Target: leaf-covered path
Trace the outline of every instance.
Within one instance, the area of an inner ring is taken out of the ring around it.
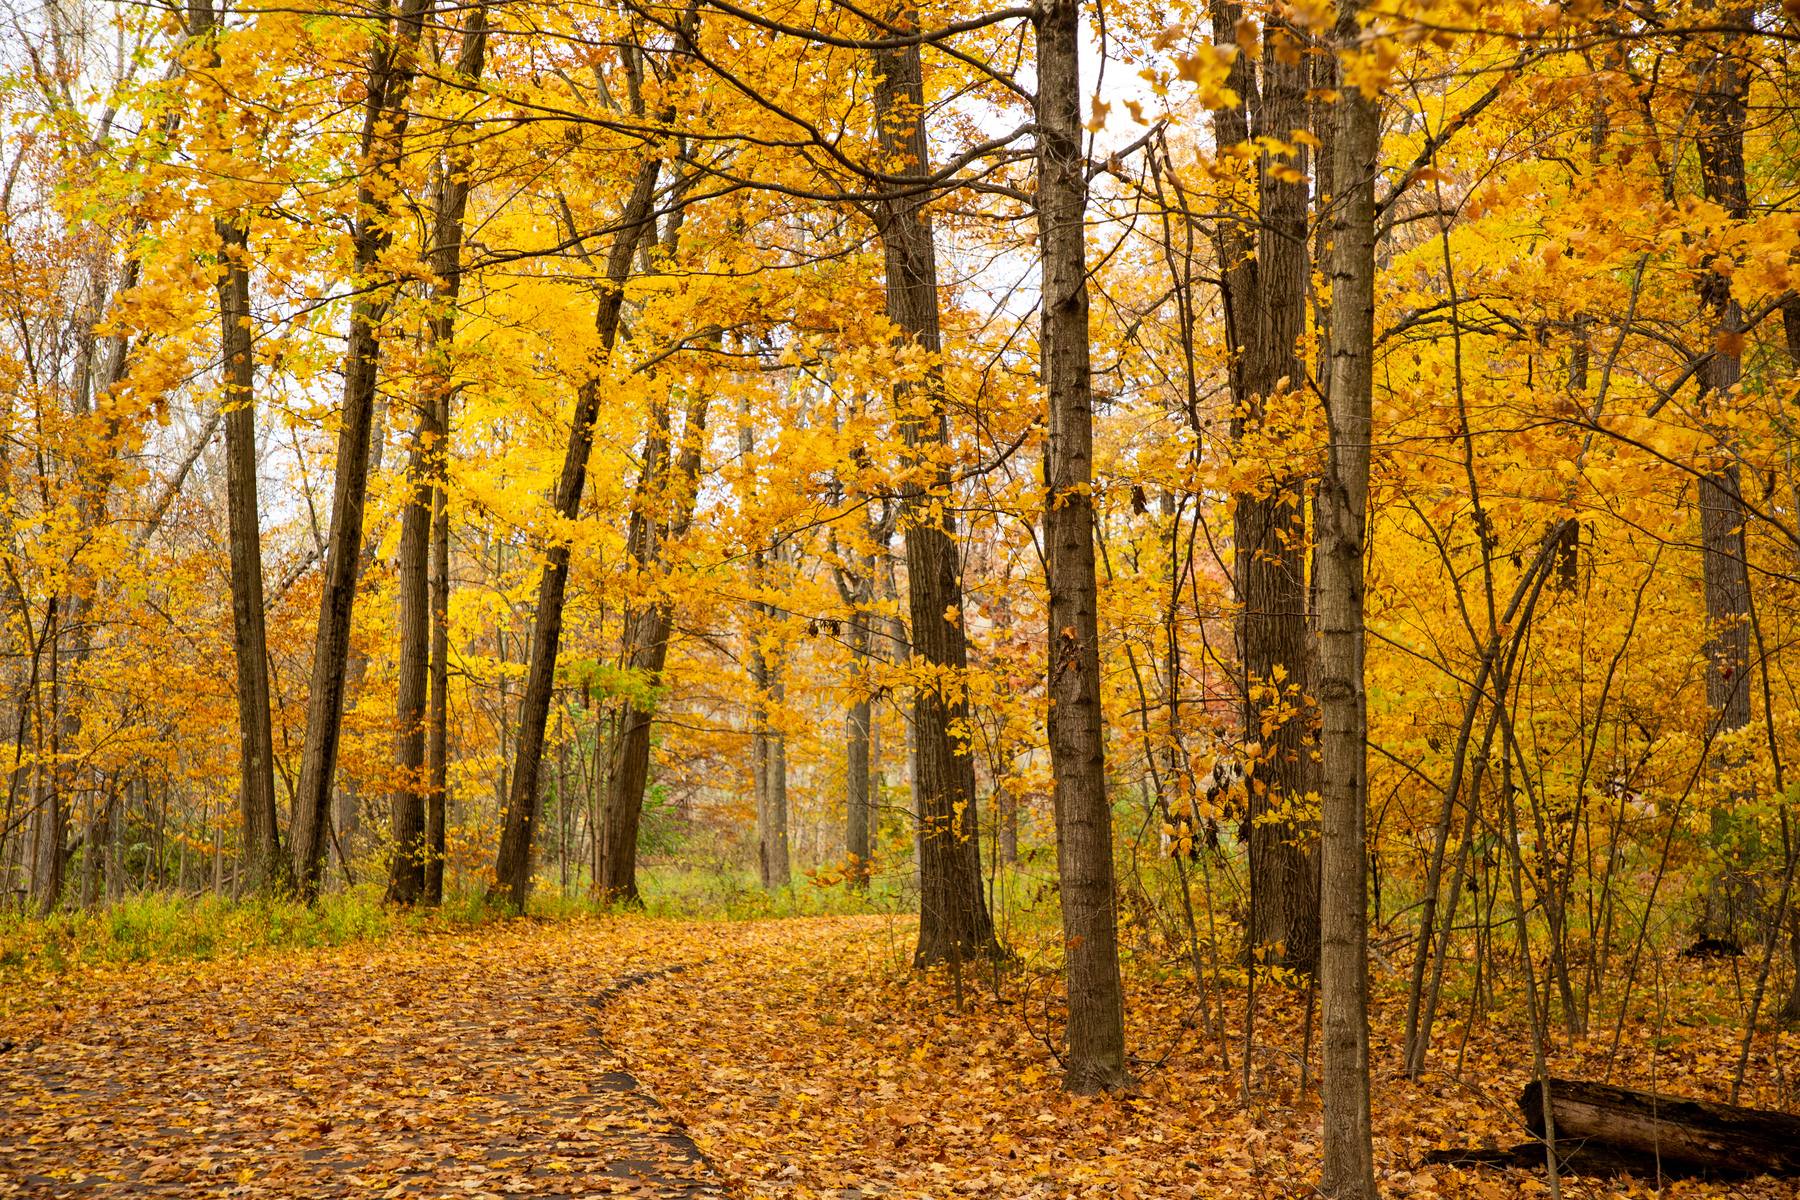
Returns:
[[[611,916],[552,924],[518,922],[476,933],[194,965],[77,972],[51,980],[51,993],[0,989],[0,1092],[0,1197],[65,1195],[445,1197],[555,1195],[814,1200],[1065,1200],[1289,1200],[1314,1194],[1320,1116],[1316,1094],[1299,1086],[1305,994],[1272,987],[1226,988],[1228,1059],[1208,1037],[1182,970],[1137,957],[1127,972],[1128,1025],[1141,1096],[1082,1098],[1061,1092],[1054,1034],[1059,1022],[1055,959],[1020,942],[1021,960],[1000,973],[971,965],[962,976],[910,971],[911,921],[875,916],[703,924]],[[1472,1029],[1448,1028],[1428,1076],[1411,1082],[1398,1069],[1405,980],[1392,971],[1374,981],[1376,1166],[1384,1196],[1490,1200],[1545,1192],[1542,1171],[1432,1165],[1433,1151],[1522,1141],[1513,1099],[1533,1071],[1529,1034],[1497,1013]],[[1739,1032],[1714,1018],[1731,986],[1730,966],[1670,960],[1661,997],[1639,995],[1617,1047],[1609,1024],[1557,1047],[1552,1071],[1702,1099],[1725,1100]],[[1742,1200],[1793,1200],[1793,1180],[1676,1181],[1568,1177],[1562,1187],[1569,1200],[1726,1196]],[[1793,1104],[1782,1034],[1759,1037],[1741,1102],[1777,1109]]]
[[[686,1198],[725,1192],[695,1146],[627,1072],[601,1038],[597,1000],[663,966],[589,927],[554,931],[528,925],[475,938],[433,938],[418,946],[368,946],[190,968],[87,976],[79,990],[7,1020],[3,1035],[16,1043],[0,1060],[0,1195],[474,1196],[615,1194]]]

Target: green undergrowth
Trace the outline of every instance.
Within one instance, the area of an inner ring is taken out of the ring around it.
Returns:
[[[642,866],[638,869],[639,904],[610,907],[633,909],[651,918],[736,921],[902,912],[916,904],[909,880],[877,875],[866,890],[853,888],[840,872],[825,870],[809,874],[797,873],[786,887],[762,889],[754,873],[741,867],[679,861]],[[554,880],[542,880],[526,907],[530,916],[555,920],[579,917],[605,909],[582,891],[558,889]]]
[[[489,902],[481,888],[452,894],[440,908],[410,908],[383,904],[380,887],[372,884],[324,895],[310,905],[291,899],[260,896],[234,901],[227,897],[148,893],[105,905],[41,916],[12,909],[0,912],[0,990],[12,991],[96,969],[142,963],[188,963],[467,930],[518,916],[507,905]],[[653,918],[696,920],[743,920],[905,911],[911,900],[898,881],[877,879],[866,893],[851,888],[842,878],[796,876],[790,887],[764,892],[749,873],[671,865],[641,871],[642,915]],[[552,880],[541,880],[526,908],[526,918],[542,921],[578,920],[603,910],[589,896],[561,892]]]
[[[439,908],[408,908],[385,904],[378,884],[327,893],[310,905],[291,899],[257,896],[235,901],[226,896],[149,893],[106,904],[42,916],[11,909],[0,911],[0,992],[18,997],[44,987],[81,986],[81,976],[138,964],[194,963],[465,931],[520,917],[509,905],[488,902],[482,887],[456,892]],[[787,887],[763,890],[752,872],[737,866],[673,861],[644,866],[639,873],[642,904],[634,911],[651,920],[742,921],[869,914],[903,918],[917,911],[916,891],[907,867],[876,872],[865,887],[855,887],[840,868],[796,873]],[[1054,916],[1055,906],[1041,882],[1018,871],[1001,871],[999,885],[989,887],[1001,939],[1009,943]],[[608,910],[582,891],[563,891],[546,871],[526,907],[525,919],[552,922],[581,920]]]
[[[379,891],[371,886],[327,895],[310,905],[295,900],[259,897],[238,901],[212,896],[191,897],[165,893],[134,896],[108,906],[41,916],[0,912],[0,989],[104,966],[151,962],[191,962],[382,940],[392,937],[471,928],[498,918],[479,893],[453,896],[439,909],[404,909],[382,904]]]

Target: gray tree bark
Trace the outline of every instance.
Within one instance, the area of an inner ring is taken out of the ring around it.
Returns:
[[[316,896],[321,876],[342,725],[345,678],[362,545],[372,429],[381,346],[380,328],[392,301],[385,289],[361,292],[352,309],[338,447],[330,536],[323,579],[305,737],[291,829],[292,868],[296,887],[304,898]],[[392,240],[390,192],[401,161],[419,37],[430,0],[403,0],[389,34],[375,41],[368,78],[361,151],[369,165],[359,185],[354,238],[354,277],[360,287],[369,287]]]
[[[851,650],[857,677],[858,693],[846,712],[845,787],[846,818],[845,845],[853,889],[867,892],[873,854],[870,745],[872,705],[867,684],[871,639],[867,620],[859,613],[853,620],[851,632]]]
[[[447,787],[448,731],[448,605],[450,586],[447,481],[441,473],[434,483],[432,503],[431,589],[432,627],[429,665],[430,705],[428,716],[426,834],[429,857],[426,863],[424,901],[430,905],[442,903],[447,847],[448,797]],[[445,391],[438,396],[438,426],[443,432],[447,446],[450,428],[450,395]]]
[[[287,863],[281,858],[278,838],[258,495],[252,316],[249,301],[248,224],[242,213],[215,222],[221,245],[221,269],[217,286],[222,322],[222,355],[226,380],[225,425],[227,472],[227,502],[240,742],[240,832],[246,886],[257,893],[286,884],[288,877]]]
[[[955,731],[968,728],[966,639],[962,625],[962,588],[951,480],[947,462],[948,428],[942,389],[937,262],[925,194],[891,187],[877,217],[884,250],[886,312],[908,342],[930,355],[933,364],[922,381],[895,385],[894,404],[905,442],[908,477],[902,485],[901,521],[905,547],[915,670],[914,721],[919,764],[914,793],[920,819],[920,926],[914,966],[1001,954],[981,886],[974,761],[967,739]],[[922,68],[918,45],[875,51],[875,112],[880,143],[891,174],[924,176],[930,172]],[[899,28],[917,27],[917,11],[904,5],[892,11],[890,21]]]
[[[1234,583],[1239,604],[1238,635],[1243,742],[1258,752],[1245,755],[1250,903],[1244,958],[1315,974],[1318,967],[1318,887],[1313,823],[1281,815],[1283,809],[1317,788],[1310,714],[1300,703],[1308,673],[1305,482],[1290,477],[1264,480],[1257,490],[1233,497]],[[1218,222],[1216,238],[1230,341],[1234,442],[1257,433],[1277,394],[1300,388],[1306,372],[1295,351],[1304,327],[1311,270],[1307,239],[1307,147],[1298,144],[1292,156],[1280,161],[1265,150],[1260,154],[1255,209],[1239,220]],[[1308,55],[1283,51],[1280,42],[1297,49],[1308,40],[1303,30],[1272,16],[1263,28],[1260,94],[1246,52],[1233,63],[1231,85],[1241,98],[1240,107],[1214,112],[1216,135],[1221,147],[1266,137],[1284,141],[1310,125]],[[1242,5],[1214,4],[1214,40],[1234,42]],[[1274,168],[1286,165],[1302,178],[1279,178]]]
[[[771,890],[786,890],[792,883],[792,841],[788,789],[788,770],[785,732],[778,729],[767,733],[765,764],[768,825],[766,847],[768,878],[767,887]],[[778,711],[786,705],[785,673],[785,653],[780,653],[770,665],[769,699]]]
[[[766,891],[785,888],[791,879],[784,788],[778,796],[772,786],[777,735],[769,729],[769,709],[776,669],[763,649],[762,639],[776,610],[756,598],[750,602],[750,620],[746,631],[748,670],[752,690],[747,716],[751,739],[751,777],[757,821],[757,856],[759,885]],[[738,433],[740,454],[747,462],[755,450],[755,436],[748,399],[741,402]],[[760,595],[767,585],[768,557],[766,546],[758,546],[751,555],[750,582],[753,595]]]
[[[489,895],[503,898],[522,911],[530,891],[533,835],[539,806],[539,777],[545,729],[553,688],[570,554],[568,541],[551,537],[541,575],[524,692],[521,700],[519,736],[505,824],[496,860],[495,882]],[[624,207],[618,233],[608,255],[605,281],[601,283],[595,321],[602,357],[578,391],[565,458],[554,499],[554,511],[567,522],[576,519],[585,481],[605,379],[605,368],[616,339],[624,290],[640,240],[653,228],[652,208],[661,159],[648,156],[637,173],[634,189]]]
[[[849,642],[854,693],[845,715],[845,851],[851,887],[866,893],[873,854],[871,741],[872,697],[869,681],[873,635],[866,603],[871,599],[875,560],[873,554],[862,556],[857,573],[836,572],[840,595],[850,610]]]
[[[1333,1200],[1375,1200],[1371,1125],[1367,959],[1366,752],[1367,714],[1364,686],[1364,556],[1372,429],[1373,331],[1375,242],[1374,182],[1379,146],[1379,113],[1375,101],[1352,86],[1340,94],[1333,181],[1331,368],[1328,396],[1329,454],[1319,493],[1317,594],[1321,633],[1321,944],[1323,1156],[1322,1193]],[[1340,51],[1353,51],[1360,33],[1356,0],[1342,0],[1337,8],[1336,39]]]
[[[439,763],[428,764],[427,742],[439,736],[431,708],[434,611],[441,628],[444,611],[434,604],[431,563],[434,528],[445,483],[450,383],[447,356],[454,338],[457,300],[460,292],[463,225],[469,192],[470,156],[460,149],[439,170],[432,199],[432,243],[427,260],[435,280],[430,292],[434,310],[427,324],[427,343],[434,362],[416,396],[415,428],[407,462],[408,495],[404,507],[396,573],[400,604],[396,752],[399,785],[390,798],[394,854],[390,864],[388,899],[398,903],[441,902],[445,804],[436,777]],[[471,9],[461,38],[456,73],[465,83],[478,80],[484,67],[487,29],[485,6]]]
[[[646,443],[643,471],[630,520],[628,551],[637,570],[660,575],[666,568],[662,545],[686,534],[694,508],[711,389],[697,383],[687,401],[680,454],[671,463],[667,410],[661,406]],[[639,821],[647,787],[655,700],[642,704],[625,703],[620,713],[620,728],[602,830],[604,844],[598,888],[601,899],[636,904],[640,900],[635,874]],[[622,649],[623,662],[655,687],[665,666],[674,613],[673,602],[659,594],[625,615],[626,642]]]
[[[1743,556],[1744,514],[1736,463],[1701,478],[1699,487],[1704,595],[1708,618],[1706,691],[1715,737],[1731,734],[1750,723],[1751,689],[1747,674],[1749,659],[1749,580]],[[1747,86],[1742,62],[1727,44],[1710,62],[1695,109],[1700,129],[1697,141],[1704,193],[1739,222],[1749,217],[1744,151]],[[1731,404],[1730,392],[1741,380],[1741,354],[1732,341],[1742,327],[1742,310],[1732,293],[1730,279],[1713,270],[1710,259],[1702,267],[1697,280],[1700,303],[1708,322],[1712,355],[1699,373],[1707,407],[1717,409]],[[1724,840],[1732,825],[1729,806],[1718,806],[1713,813],[1714,837]],[[1718,769],[1727,769],[1740,757],[1730,750],[1719,758]],[[1725,12],[1727,24],[1744,19],[1740,9]],[[1715,934],[1726,937],[1730,930],[1721,927]]]
[[[1093,406],[1085,245],[1087,180],[1079,117],[1081,16],[1080,0],[1037,0],[1033,7],[1039,77],[1037,221],[1042,252],[1041,355],[1048,420],[1043,527],[1048,589],[1048,735],[1055,791],[1058,875],[1067,957],[1068,1014],[1065,1088],[1081,1094],[1137,1088],[1126,1067],[1122,991],[1117,945],[1111,809],[1107,792],[1101,692],[1092,481]]]
[[[1746,561],[1745,520],[1739,466],[1733,461],[1698,482],[1704,596],[1708,622],[1706,689],[1713,739],[1728,737],[1747,726],[1751,718],[1750,643],[1750,584]],[[1740,38],[1720,34],[1722,42],[1708,65],[1694,109],[1700,130],[1696,139],[1704,193],[1734,221],[1746,220],[1749,212],[1744,150],[1747,81]],[[1710,817],[1713,840],[1727,856],[1707,889],[1702,934],[1734,941],[1744,940],[1748,926],[1757,920],[1760,894],[1743,847],[1734,846],[1736,803],[1749,797],[1736,794],[1715,804]],[[1702,263],[1697,282],[1702,312],[1708,323],[1710,358],[1699,371],[1705,412],[1730,407],[1742,373],[1741,350],[1743,314],[1728,277],[1714,270],[1711,258]],[[1745,759],[1741,747],[1715,747],[1711,771],[1725,775]],[[1740,26],[1749,23],[1748,10],[1734,5],[1721,11],[1722,24]],[[1714,430],[1722,442],[1732,436],[1722,424]]]
[[[877,590],[878,562],[874,547],[885,544],[891,527],[891,509],[879,515],[869,514],[864,532],[869,547],[859,552],[838,551],[832,573],[842,603],[849,612],[849,644],[855,692],[845,714],[845,848],[852,889],[867,892],[873,862],[877,821],[873,788],[878,765],[874,762],[873,690],[870,680],[876,617],[869,611]]]

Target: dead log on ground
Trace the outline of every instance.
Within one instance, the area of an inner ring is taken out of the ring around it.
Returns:
[[[1800,1117],[1777,1112],[1660,1095],[1602,1084],[1552,1078],[1549,1085],[1557,1145],[1592,1146],[1665,1163],[1741,1174],[1800,1175]],[[1532,1132],[1542,1138],[1545,1130],[1541,1087],[1535,1083],[1525,1088],[1518,1100]]]
[[[1559,1169],[1569,1173],[1600,1176],[1632,1175],[1644,1179],[1693,1177],[1732,1181],[1761,1174],[1800,1176],[1800,1116],[1661,1095],[1592,1083],[1552,1078],[1550,1082]],[[1428,1152],[1428,1163],[1542,1170],[1546,1164],[1541,1087],[1533,1083],[1521,1093],[1519,1101],[1530,1129],[1541,1140],[1503,1148],[1490,1144],[1477,1148],[1460,1147]]]

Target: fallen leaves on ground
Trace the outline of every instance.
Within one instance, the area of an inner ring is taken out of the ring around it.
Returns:
[[[57,1194],[455,1196],[560,1195],[699,1196],[719,1194],[718,1181],[663,1112],[623,1073],[598,1036],[592,998],[611,981],[655,965],[662,938],[642,923],[598,929],[517,924],[485,934],[163,968],[84,972],[47,997],[9,996],[5,1035],[16,1043],[0,1060],[0,1196]]]
[[[1305,1000],[1294,992],[1259,987],[1248,1089],[1242,1071],[1244,991],[1226,992],[1229,1072],[1200,1026],[1190,980],[1128,972],[1128,1030],[1145,1094],[1134,1099],[1073,1097],[1061,1092],[1051,972],[964,968],[962,1012],[948,971],[909,971],[913,926],[888,917],[764,923],[758,936],[679,975],[658,979],[621,997],[607,1017],[608,1036],[731,1181],[754,1197],[921,1196],[1299,1197],[1312,1195],[1319,1169],[1318,1041],[1311,1039],[1312,1091],[1299,1088]],[[1383,1195],[1493,1198],[1546,1192],[1541,1174],[1425,1165],[1428,1150],[1489,1140],[1507,1146],[1527,1139],[1513,1102],[1533,1071],[1529,1032],[1496,1018],[1468,1030],[1456,1018],[1440,1022],[1433,1073],[1413,1084],[1398,1071],[1405,984],[1389,976],[1375,987],[1376,1155]],[[1664,1090],[1724,1101],[1736,1055],[1736,1028],[1684,1026],[1680,1045],[1664,1039],[1658,1065]],[[1793,1180],[1765,1180],[1727,1185],[1683,1180],[1664,1187],[1665,1197],[1730,1195],[1752,1200],[1792,1200]],[[1611,1024],[1549,1060],[1557,1074],[1598,1078],[1606,1071]],[[1623,1032],[1616,1083],[1645,1087],[1653,1045],[1633,1023]],[[1564,1195],[1599,1198],[1653,1194],[1648,1182],[1566,1177]],[[1740,1103],[1777,1106],[1765,1037]]]
[[[1143,1096],[1081,1099],[1060,1091],[1052,964],[963,969],[961,1012],[949,972],[911,972],[912,922],[870,916],[702,925],[611,916],[551,926],[521,922],[481,934],[199,965],[81,973],[48,996],[11,995],[4,1033],[19,1044],[0,1058],[0,1194],[460,1196],[573,1195],[809,1197],[930,1196],[1301,1197],[1318,1175],[1317,1095],[1299,1086],[1304,1000],[1279,988],[1259,987],[1248,1086],[1243,1072],[1244,992],[1226,992],[1229,1071],[1195,1011],[1191,981],[1137,964],[1128,972],[1129,1024]],[[1377,1162],[1385,1195],[1490,1200],[1545,1191],[1540,1174],[1425,1166],[1426,1152],[1449,1145],[1523,1141],[1512,1101],[1532,1071],[1529,1034],[1500,1022],[1441,1022],[1433,1074],[1414,1084],[1396,1072],[1404,987],[1385,973],[1375,983]],[[1630,1007],[1613,1081],[1675,1093],[1724,1100],[1736,1054],[1736,1026],[1706,1017],[1730,983],[1720,968],[1671,964],[1686,973]],[[1552,1057],[1556,1074],[1599,1079],[1611,1052],[1613,1026]],[[1725,1185],[1678,1181],[1664,1195],[1791,1200],[1791,1180]],[[1779,1107],[1779,1048],[1759,1040],[1742,1103]],[[1565,1178],[1565,1195],[1598,1200],[1652,1194],[1646,1181]],[[682,1124],[719,1172],[715,1177],[682,1136]],[[629,1088],[630,1071],[667,1109]]]

